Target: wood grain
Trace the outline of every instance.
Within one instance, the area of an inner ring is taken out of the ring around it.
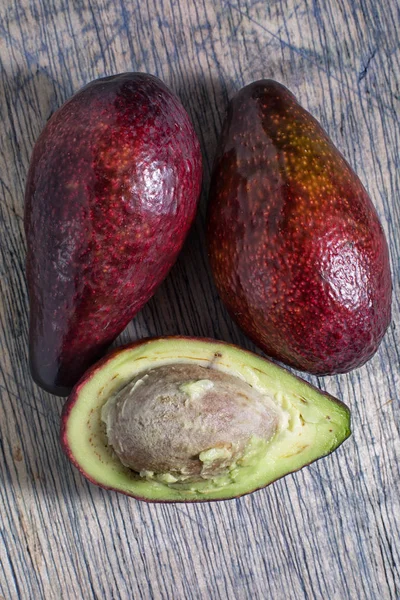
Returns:
[[[3,0],[0,9],[0,229],[1,233],[0,382],[0,596],[6,600],[137,599],[371,599],[400,599],[400,524],[399,353],[398,334],[399,314],[400,71],[399,4],[392,0],[269,0],[229,0],[218,3],[210,0]],[[257,493],[234,501],[201,505],[148,505],[99,489],[83,480],[59,450],[58,429],[62,401],[41,391],[31,381],[27,365],[28,306],[24,270],[23,197],[26,174],[33,145],[50,114],[79,87],[97,77],[130,70],[146,71],[158,75],[178,93],[193,119],[204,153],[204,190],[198,218],[176,266],[160,289],[116,343],[161,334],[208,335],[254,348],[230,321],[211,281],[204,246],[206,195],[216,143],[228,98],[243,85],[262,77],[272,77],[287,85],[322,124],[357,171],[372,197],[389,240],[394,278],[393,322],[376,356],[364,367],[344,376],[308,379],[342,399],[352,408],[354,435],[333,455]]]

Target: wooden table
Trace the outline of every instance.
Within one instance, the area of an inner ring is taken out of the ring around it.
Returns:
[[[398,268],[399,264],[400,78],[399,4],[394,0],[299,0],[262,1],[240,0],[3,0],[0,9],[0,103],[1,265],[2,297],[0,320],[1,347],[0,460],[0,595],[2,600],[157,599],[275,599],[379,600],[400,598],[400,527],[399,352],[396,334],[399,312]],[[228,98],[244,84],[267,76],[285,83],[322,124],[360,176],[373,199],[389,241],[394,277],[393,322],[377,354],[366,366],[344,376],[308,379],[344,400],[352,409],[354,435],[334,454],[263,490],[238,500],[200,505],[148,505],[98,488],[84,480],[61,453],[58,432],[62,400],[40,390],[31,382],[27,362],[28,303],[24,269],[23,194],[29,160],[34,142],[52,112],[77,89],[96,77],[131,70],[157,74],[178,93],[190,114],[200,138],[204,155],[204,188],[198,218],[176,266],[154,296],[116,343],[163,334],[212,336],[254,348],[227,316],[211,281],[205,253],[204,227],[210,167]]]

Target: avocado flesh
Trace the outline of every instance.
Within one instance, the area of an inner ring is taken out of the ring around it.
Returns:
[[[336,449],[350,434],[350,412],[344,404],[293,375],[286,370],[256,355],[235,346],[215,341],[186,338],[161,338],[142,342],[118,350],[106,357],[86,374],[74,389],[64,408],[61,432],[62,445],[69,459],[88,479],[100,486],[130,495],[142,500],[174,502],[220,500],[240,496],[265,486],[279,478],[300,468]],[[139,374],[161,366],[180,363],[194,364],[212,368],[240,378],[274,401],[279,417],[279,428],[270,441],[251,438],[242,457],[223,474],[207,480],[194,482],[159,480],[141,476],[123,465],[108,444],[101,411],[108,399],[124,387]]]

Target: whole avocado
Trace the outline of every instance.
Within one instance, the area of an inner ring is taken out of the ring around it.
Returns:
[[[34,148],[27,180],[25,200],[25,228],[27,240],[27,274],[30,303],[30,364],[34,380],[45,389],[59,395],[66,395],[88,367],[100,357],[115,338],[149,299],[173,265],[194,218],[201,187],[202,163],[199,142],[189,118],[178,98],[156,77],[142,73],[127,73],[92,81],[62,106],[47,123]]]
[[[295,368],[320,375],[346,372],[362,365],[374,354],[390,322],[392,289],[387,242],[373,204],[359,179],[316,120],[302,108],[288,89],[273,80],[261,80],[244,87],[231,100],[220,138],[212,176],[208,214],[208,247],[211,266],[219,293],[231,315],[250,338],[269,355]]]

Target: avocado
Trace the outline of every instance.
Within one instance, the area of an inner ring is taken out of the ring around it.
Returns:
[[[89,369],[74,388],[63,409],[60,437],[64,453],[86,478],[97,485],[150,502],[192,502],[229,499],[257,490],[333,451],[350,435],[350,411],[343,403],[292,374],[284,368],[239,347],[215,340],[178,337],[167,337],[143,340],[113,351]]]
[[[188,115],[177,97],[157,77],[142,73],[126,73],[93,81],[75,94],[48,121],[33,150],[26,186],[25,203],[25,227],[27,242],[27,275],[30,304],[30,361],[32,376],[40,386],[54,394],[67,395],[84,371],[100,357],[115,338],[149,299],[173,265],[195,216],[202,181],[202,162],[199,142]]]
[[[268,355],[295,368],[320,375],[346,372],[362,365],[375,353],[390,323],[392,286],[387,242],[375,209],[362,183],[319,124],[296,100],[292,93],[282,85],[272,80],[261,80],[244,87],[231,99],[218,145],[210,188],[207,229],[209,258],[217,289],[231,316],[248,336]]]

